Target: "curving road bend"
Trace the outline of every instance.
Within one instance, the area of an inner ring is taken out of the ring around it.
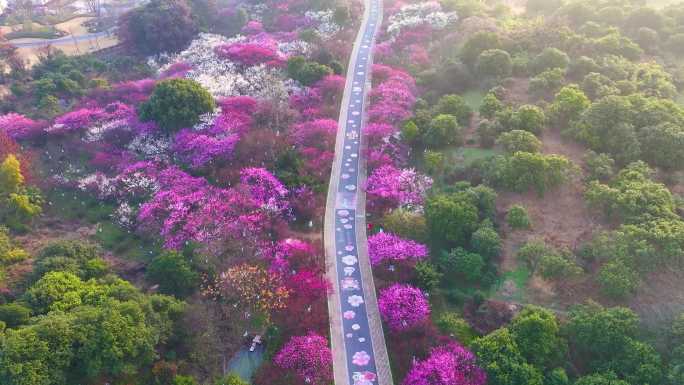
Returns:
[[[326,208],[324,237],[325,241],[327,276],[333,284],[333,290],[328,299],[328,305],[331,327],[331,342],[333,354],[334,379],[336,385],[392,385],[392,379],[367,249],[365,213],[365,194],[362,187],[365,182],[365,161],[362,157],[362,131],[365,121],[366,96],[370,88],[370,81],[373,45],[382,20],[382,0],[364,0],[365,12],[353,49],[350,60],[340,114],[335,152]]]

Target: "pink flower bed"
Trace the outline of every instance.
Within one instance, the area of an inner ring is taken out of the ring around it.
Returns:
[[[378,265],[384,262],[395,262],[406,261],[414,263],[424,259],[428,256],[428,249],[425,245],[409,240],[404,239],[391,233],[382,232],[368,237],[368,251],[372,266]]]
[[[487,377],[485,371],[476,364],[476,358],[474,354],[462,346],[456,343],[453,343],[446,346],[434,348],[427,359],[421,361],[415,360],[402,385],[485,385],[487,382]]]
[[[395,284],[381,291],[378,300],[378,305],[381,317],[393,331],[398,332],[406,331],[424,324],[429,319],[430,311],[430,306],[424,293],[419,289],[409,285]]]
[[[245,66],[252,66],[260,64],[267,64],[273,66],[278,66],[282,64],[285,59],[278,53],[277,48],[263,44],[249,43],[234,43],[217,47],[216,52],[218,56]]]
[[[332,380],[332,354],[326,338],[312,332],[307,335],[292,337],[283,347],[274,358],[274,363],[284,369],[292,370],[306,383],[316,385],[328,385]]]

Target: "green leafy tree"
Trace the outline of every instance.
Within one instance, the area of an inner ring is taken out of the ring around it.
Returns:
[[[180,253],[172,251],[167,251],[156,257],[150,264],[147,269],[147,277],[150,281],[159,285],[159,289],[161,293],[173,295],[179,298],[183,298],[193,294],[199,283],[199,275],[193,268],[185,256]]]
[[[566,372],[563,368],[556,368],[551,371],[547,373],[545,377],[544,384],[549,385],[569,385],[570,381]]]
[[[543,377],[541,371],[525,361],[516,342],[512,333],[506,328],[501,328],[483,337],[478,338],[474,340],[471,346],[473,351],[478,358],[479,365],[487,372],[489,385],[543,385]]]
[[[555,68],[542,72],[530,79],[529,86],[529,93],[536,98],[545,98],[555,94],[563,85],[565,81],[565,70],[559,68]]]
[[[520,151],[531,153],[536,153],[541,151],[542,143],[534,134],[528,131],[518,130],[513,130],[508,132],[503,133],[498,137],[497,142],[503,148],[506,153],[513,154]]]
[[[167,79],[159,82],[155,87],[149,99],[140,106],[139,114],[142,121],[154,121],[169,134],[183,128],[191,127],[199,122],[200,116],[214,110],[216,105],[211,94],[198,83],[189,79]]]
[[[502,44],[498,35],[492,32],[482,31],[474,34],[465,42],[460,51],[460,56],[463,62],[464,63],[474,69],[475,65],[481,53],[487,50],[502,48]]]
[[[6,156],[0,165],[0,217],[7,226],[14,229],[21,229],[26,222],[41,213],[41,205],[42,199],[38,193],[34,190],[30,189],[25,185],[24,178],[21,172],[21,165],[18,159],[11,154]]]
[[[245,381],[238,375],[234,373],[229,373],[229,374],[215,381],[214,380],[214,385],[248,385],[249,383]]]
[[[198,385],[197,381],[191,376],[176,375],[173,380],[172,385]]]
[[[634,269],[618,259],[606,263],[600,270],[597,279],[600,284],[602,292],[607,296],[619,299],[623,299],[635,292],[639,285],[639,275]]]
[[[664,371],[660,357],[652,347],[635,339],[639,321],[637,316],[629,309],[620,307],[605,308],[595,303],[591,302],[585,305],[579,305],[571,310],[566,328],[570,343],[574,346],[575,353],[589,364],[589,369],[597,372],[610,370],[629,383],[662,383]]]
[[[538,269],[541,276],[545,279],[567,278],[577,276],[582,273],[582,268],[580,267],[572,260],[567,256],[560,253],[548,253],[550,254],[543,255],[539,261]]]
[[[47,273],[57,271],[68,272],[73,274],[84,280],[92,278],[99,278],[105,275],[109,270],[109,268],[104,260],[98,256],[96,247],[88,243],[76,240],[59,240],[48,243],[39,253],[34,263],[33,278],[37,280]]]
[[[0,305],[0,321],[3,321],[7,327],[14,328],[18,326],[26,324],[28,322],[30,315],[30,309],[24,306],[19,303],[14,302],[9,304]]]
[[[385,215],[381,220],[382,227],[389,232],[400,236],[404,238],[409,238],[423,243],[427,241],[428,235],[427,226],[425,218],[422,214],[411,211],[406,209],[398,208]]]
[[[416,281],[417,285],[424,290],[431,291],[437,287],[442,278],[443,274],[439,272],[433,264],[429,262],[425,261],[421,261],[416,264],[415,269]]]
[[[656,166],[669,170],[684,169],[684,127],[670,123],[664,123],[656,126],[642,128],[639,133],[642,153],[645,159],[650,163]]]
[[[485,169],[485,179],[494,184],[516,191],[523,192],[533,188],[541,197],[548,190],[556,187],[567,181],[576,168],[573,163],[563,156],[557,155],[546,155],[537,153],[517,152],[511,156],[500,156],[492,159]]]
[[[451,94],[447,95],[443,95],[438,101],[434,108],[433,112],[435,115],[444,114],[454,116],[460,125],[466,127],[469,125],[473,113],[472,109],[468,106],[463,98],[458,95]]]
[[[480,145],[485,148],[490,148],[494,146],[496,139],[500,133],[504,130],[500,122],[496,120],[491,121],[489,120],[484,120],[479,123],[477,128],[477,132]]]
[[[512,60],[509,53],[500,49],[490,49],[482,52],[478,57],[476,67],[478,74],[484,77],[498,80],[510,76],[512,72]]]
[[[575,85],[570,85],[562,88],[556,95],[552,104],[550,104],[548,118],[550,123],[556,127],[564,130],[572,123],[578,120],[586,109],[590,106],[591,102],[583,92]]]
[[[326,65],[311,61],[307,61],[303,56],[295,56],[288,59],[287,68],[288,76],[307,86],[315,83],[320,80],[325,76],[333,74],[333,70]]]
[[[460,247],[447,252],[443,253],[440,259],[441,268],[448,274],[456,274],[463,277],[467,280],[472,282],[476,281],[481,277],[485,262],[483,258],[478,254],[469,252]]]
[[[555,315],[551,312],[545,309],[534,306],[526,306],[513,320],[510,326],[510,330],[522,356],[530,363],[539,369],[549,368],[562,361],[567,350],[566,341],[561,337],[559,323]]]
[[[502,245],[500,236],[489,221],[484,221],[476,231],[472,235],[471,242],[471,246],[474,252],[480,255],[487,260],[490,260],[500,255]]]
[[[145,55],[150,55],[165,52],[176,52],[186,47],[199,31],[197,24],[192,16],[190,7],[185,0],[152,0],[143,6],[134,9],[121,16],[117,30],[119,39],[126,45]]]
[[[513,114],[511,122],[512,128],[520,130],[528,131],[536,135],[540,135],[544,127],[546,120],[545,114],[541,108],[533,105],[523,105]]]
[[[420,130],[414,121],[410,120],[405,123],[402,127],[401,133],[401,137],[403,141],[409,144],[415,144],[419,139],[421,134]]]
[[[585,193],[587,201],[594,207],[602,209],[608,216],[617,218],[629,223],[640,223],[660,218],[669,219],[677,218],[675,201],[671,193],[664,184],[655,182],[650,179],[652,172],[643,162],[635,162],[623,169],[608,186],[597,181],[591,181]]]
[[[531,222],[528,216],[527,211],[524,206],[518,205],[512,205],[508,210],[506,217],[507,224],[513,229],[527,229],[531,227]]]
[[[570,63],[570,58],[565,52],[553,47],[547,47],[538,55],[534,58],[531,64],[531,67],[535,74],[543,72],[547,70],[559,68],[566,69]]]
[[[423,157],[425,169],[428,174],[432,176],[438,176],[443,172],[445,164],[445,157],[444,153],[430,150],[425,150]]]
[[[480,116],[487,119],[493,119],[498,113],[504,109],[504,104],[497,98],[496,94],[492,92],[488,92],[484,97],[481,105],[479,109]]]
[[[479,218],[477,206],[473,202],[458,195],[451,195],[439,194],[428,198],[425,205],[425,214],[427,226],[430,234],[434,242],[444,245],[465,245],[472,234],[477,228]]]
[[[476,332],[471,328],[467,321],[460,317],[457,313],[449,312],[445,312],[439,316],[435,323],[437,327],[441,332],[451,336],[463,345],[468,346],[477,336]]]
[[[615,162],[608,154],[598,154],[590,149],[584,157],[587,174],[587,178],[589,181],[594,180],[604,181],[614,177],[614,170]]]
[[[452,115],[445,114],[441,114],[433,118],[424,134],[423,140],[426,145],[431,148],[439,148],[449,144],[462,145],[463,141],[463,135],[462,130],[458,123],[457,119]]]
[[[631,385],[625,381],[620,379],[612,372],[608,372],[606,373],[600,373],[592,374],[579,378],[575,383],[575,385]]]
[[[525,243],[517,252],[517,259],[525,263],[529,268],[531,272],[535,272],[541,259],[545,256],[553,253],[553,250],[549,247],[543,241],[539,240],[530,240]]]

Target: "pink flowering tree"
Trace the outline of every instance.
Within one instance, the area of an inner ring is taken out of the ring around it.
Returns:
[[[232,239],[242,239],[254,242],[269,233],[268,229],[272,221],[267,214],[260,210],[254,201],[250,197],[235,189],[222,189],[209,185],[205,179],[193,177],[174,167],[170,167],[160,172],[157,181],[159,186],[151,200],[142,204],[137,217],[143,228],[157,231],[164,240],[164,247],[171,249],[179,249],[190,242],[195,242],[206,245]]]
[[[313,176],[318,180],[322,181],[327,180],[334,155],[334,144],[337,131],[337,121],[329,119],[320,119],[299,124],[294,127],[294,141],[305,161],[304,168],[308,174]]]
[[[240,174],[240,180],[241,184],[247,187],[251,195],[252,200],[258,205],[267,210],[278,213],[285,214],[289,213],[288,191],[285,187],[274,175],[264,168],[244,168]]]
[[[270,44],[246,43],[232,43],[234,44],[223,45],[216,48],[216,52],[218,56],[237,63],[244,66],[252,66],[261,64],[276,65],[280,65],[283,61],[283,59],[275,47]]]
[[[410,240],[404,239],[394,234],[383,232],[368,237],[368,251],[372,266],[376,266],[386,262],[406,262],[412,264],[424,259],[428,256],[428,249],[426,245]]]
[[[188,129],[183,129],[175,136],[173,150],[180,161],[187,164],[194,169],[200,169],[217,161],[225,161],[230,159],[232,155],[239,138],[237,134],[231,133],[216,135],[198,132]]]
[[[15,113],[9,113],[4,115],[0,115],[0,130],[4,131],[7,135],[16,140],[28,139],[39,135],[46,123],[39,121],[35,121],[22,115]]]
[[[327,385],[331,383],[332,379],[332,354],[326,338],[314,333],[310,333],[304,336],[295,336],[290,339],[277,354],[274,359],[275,364],[282,368],[294,371],[301,379],[307,383],[315,385]]]
[[[407,331],[423,324],[429,319],[430,311],[430,305],[424,293],[418,288],[409,285],[399,284],[395,284],[383,290],[382,290],[378,299],[378,305],[382,319],[387,323],[391,330],[398,332]]]
[[[288,272],[292,270],[298,270],[305,267],[310,268],[314,267],[318,254],[316,254],[312,245],[298,239],[289,238],[278,241],[274,246],[263,249],[263,255],[270,263],[270,269],[274,271],[284,272]]]
[[[462,346],[456,343],[453,343],[446,346],[437,347],[432,350],[428,358],[422,361],[414,360],[413,364],[402,384],[405,385],[485,385],[487,382],[487,377],[485,371],[476,365],[476,358],[474,354]]]
[[[368,179],[366,185],[366,189],[371,207],[377,210],[382,211],[393,208],[402,207],[421,210],[425,195],[432,185],[432,179],[424,175],[420,174],[413,169],[398,169],[391,165],[385,165],[375,170]]]

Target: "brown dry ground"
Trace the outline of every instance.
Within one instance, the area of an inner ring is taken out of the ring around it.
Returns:
[[[573,161],[580,169],[578,174],[569,182],[541,197],[534,193],[499,192],[497,203],[497,214],[501,227],[503,245],[500,267],[503,273],[516,270],[518,266],[515,256],[517,249],[529,239],[542,239],[550,245],[576,250],[596,233],[612,227],[599,212],[594,212],[587,206],[583,195],[585,187],[582,178],[583,156],[586,150],[583,146],[573,141],[562,139],[558,130],[547,129],[541,137],[544,153],[562,155]],[[639,314],[645,325],[652,330],[659,330],[670,325],[673,318],[684,311],[684,271],[674,269],[655,272],[644,277],[636,295],[626,301],[617,302],[602,296],[595,278],[599,265],[592,265],[582,277],[554,282],[546,281],[537,276],[530,277],[526,288],[517,288],[524,293],[524,302],[541,305],[555,310],[562,314],[572,305],[592,299],[608,306],[627,306]],[[513,231],[505,224],[505,213],[512,204],[520,204],[526,207],[532,223],[531,230]],[[526,79],[514,78],[507,86],[507,101],[515,105],[530,103],[527,93],[528,83]],[[684,175],[676,175],[667,185],[675,195],[684,196]],[[499,293],[516,289],[510,287],[513,282],[505,282]]]

